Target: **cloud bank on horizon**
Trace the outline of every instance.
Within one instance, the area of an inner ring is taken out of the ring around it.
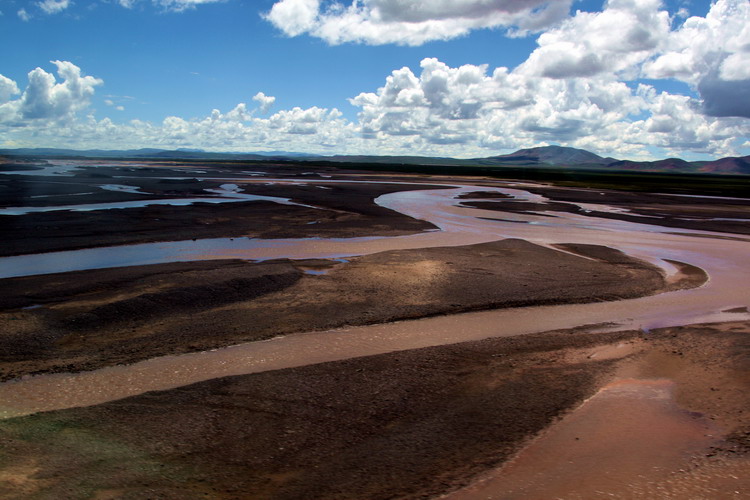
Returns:
[[[436,0],[429,2],[402,0],[364,0],[345,3],[316,0],[278,0],[262,16],[287,37],[311,36],[331,45],[350,43],[416,45],[459,37],[479,29],[503,29],[506,36],[537,36],[537,46],[520,65],[512,68],[468,64],[453,68],[435,58],[424,58],[417,73],[406,67],[393,70],[378,89],[366,89],[348,101],[359,109],[356,120],[347,120],[339,110],[316,107],[281,110],[267,116],[276,99],[259,91],[252,97],[253,107],[241,102],[227,113],[214,110],[205,118],[191,119],[171,115],[158,124],[138,120],[122,123],[94,116],[90,101],[103,80],[83,74],[81,68],[68,61],[53,61],[58,78],[38,66],[30,72],[23,92],[18,83],[0,74],[0,131],[7,147],[77,147],[81,148],[192,147],[223,151],[290,150],[329,154],[400,154],[469,157],[552,143],[584,148],[606,155],[639,158],[701,154],[716,156],[748,155],[750,151],[750,5],[747,0],[717,0],[705,16],[669,15],[659,0],[609,0],[599,12],[570,11],[571,0]],[[142,0],[171,11],[183,11],[214,0]],[[643,80],[683,81],[694,93],[690,95],[660,91]],[[44,0],[36,5],[49,16],[68,8],[68,0]],[[123,7],[131,7],[139,0],[118,0]]]

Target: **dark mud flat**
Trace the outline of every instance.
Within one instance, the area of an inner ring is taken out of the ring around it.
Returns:
[[[323,260],[247,262],[241,261],[217,261],[144,266],[3,279],[0,300],[0,379],[7,380],[31,373],[89,370],[109,365],[129,363],[161,355],[204,350],[242,342],[266,339],[277,335],[483,309],[612,300],[647,295],[679,287],[697,286],[705,281],[705,273],[690,266],[684,266],[685,279],[667,286],[661,270],[606,247],[578,245],[564,247],[572,255],[519,240],[502,241],[468,246],[384,252],[355,258],[348,262]]]
[[[668,377],[677,383],[679,405],[723,426],[715,444],[678,472],[683,498],[690,498],[691,487],[699,488],[705,471],[735,470],[748,462],[750,422],[745,411],[750,403],[750,323],[671,328],[645,334],[633,331],[598,335],[572,330],[435,347],[251,375],[224,378],[90,407],[51,412],[0,422],[0,495],[4,498],[166,498],[263,498],[286,499],[333,498],[431,498],[468,484],[481,473],[505,461],[533,437],[629,366],[639,366],[646,376]],[[624,354],[599,360],[596,352],[625,345]],[[731,496],[733,490],[722,490],[717,497]],[[729,477],[724,488],[737,487]]]
[[[555,202],[605,203],[611,206],[628,209],[634,214],[604,212],[595,210],[588,212],[579,211],[576,206],[564,203],[554,203],[555,208],[548,208],[547,210],[565,211],[593,217],[606,218],[675,228],[745,234],[750,234],[750,199],[689,197],[665,194],[631,192],[597,189],[584,189],[545,187],[528,187],[530,192],[548,197]],[[520,207],[510,207],[510,211],[519,210],[534,210],[534,207]],[[480,208],[493,209],[488,204]],[[717,219],[741,219],[739,220],[715,220]],[[500,204],[496,209],[503,210]]]
[[[261,201],[234,202],[217,204],[199,203],[187,206],[154,205],[140,208],[116,209],[81,212],[58,211],[20,215],[0,215],[0,237],[4,241],[0,251],[3,256],[105,246],[151,242],[224,237],[280,238],[321,237],[396,236],[434,229],[433,225],[376,205],[374,199],[384,194],[403,190],[403,186],[383,184],[373,185],[318,186],[314,185],[243,185],[247,194],[288,198],[314,208]],[[168,183],[161,186],[163,190],[150,195],[100,191],[91,196],[63,195],[54,198],[57,205],[131,201],[145,199],[167,199],[189,197],[218,197],[201,189],[217,189],[221,182],[211,184],[189,179],[186,183]],[[154,192],[155,188],[128,179],[121,182]],[[158,185],[164,179],[156,179]]]
[[[641,224],[648,224],[673,228],[741,234],[750,234],[750,200],[744,205],[723,206],[719,203],[705,208],[687,203],[659,207],[653,206],[646,208],[621,204],[621,207],[632,211],[633,215],[592,210],[586,211],[573,204],[554,201],[541,202],[509,201],[502,200],[498,201],[464,201],[461,205],[485,210],[555,217],[545,212],[566,212],[591,217],[619,220]],[[611,206],[619,206],[612,202]],[[720,220],[722,219],[738,219],[736,220]]]
[[[4,164],[0,164],[0,172],[4,172],[27,171],[38,171],[43,169],[37,166],[30,165],[24,164],[18,164],[6,163]]]
[[[460,205],[485,210],[492,210],[504,212],[539,215],[549,211],[562,212],[579,213],[580,211],[577,206],[568,203],[548,202],[506,201],[502,200],[498,202],[494,201],[464,201]]]

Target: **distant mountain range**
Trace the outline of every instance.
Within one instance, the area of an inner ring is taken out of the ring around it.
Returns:
[[[110,150],[78,150],[43,148],[9,149],[0,150],[0,155],[11,156],[53,156],[103,158],[184,159],[229,160],[279,160],[320,161],[344,163],[369,163],[423,165],[449,165],[584,169],[656,172],[750,175],[750,156],[721,158],[717,160],[689,162],[678,158],[671,158],[654,161],[642,161],[620,160],[608,157],[604,158],[586,150],[559,146],[545,146],[518,150],[510,154],[482,158],[464,159],[412,156],[353,156],[347,155],[325,156],[303,153],[279,151],[236,153],[208,152],[197,149],[164,150],[160,149]]]
[[[0,149],[0,155],[13,156],[39,156],[105,158],[148,158],[163,159],[167,158],[184,159],[256,159],[260,160],[271,158],[317,158],[321,155],[305,153],[280,151],[237,153],[209,152],[199,149],[182,148],[175,150],[170,150],[147,148],[124,150],[101,150],[97,149],[81,150],[50,148],[20,148],[18,149]]]

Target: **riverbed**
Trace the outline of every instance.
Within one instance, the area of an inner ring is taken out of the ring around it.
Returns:
[[[273,339],[204,352],[153,359],[131,365],[112,367],[85,373],[42,375],[0,385],[6,416],[87,404],[94,404],[154,390],[161,390],[222,376],[252,373],[395,351],[500,336],[510,336],[591,325],[600,330],[650,329],[690,324],[748,319],[747,286],[743,271],[750,268],[749,242],[728,235],[686,230],[676,235],[671,228],[560,212],[505,215],[503,220],[497,220],[497,212],[461,206],[469,192],[496,193],[515,200],[543,203],[548,199],[524,190],[518,183],[495,182],[491,185],[445,184],[438,189],[408,190],[408,183],[403,183],[404,190],[380,196],[375,200],[378,205],[436,226],[438,230],[392,237],[316,238],[278,239],[226,238],[153,243],[97,248],[0,258],[0,273],[5,277],[111,267],[209,259],[244,259],[259,261],[282,258],[297,259],[343,258],[392,250],[469,245],[514,237],[553,248],[560,244],[602,244],[661,267],[669,277],[677,272],[669,259],[703,268],[710,280],[701,287],[628,300],[582,304],[513,308],[444,316],[326,331],[302,332]],[[235,178],[232,188],[251,190],[255,182],[286,182],[290,179],[266,178],[262,180]],[[315,180],[316,184],[370,182]]]
[[[204,446],[202,426],[221,410],[223,417],[212,425],[240,436],[254,425],[234,411],[259,395],[256,383],[272,392],[259,399],[286,423],[267,432],[279,444],[256,452],[260,457],[281,455],[297,434],[318,436],[305,417],[297,427],[289,424],[286,401],[294,408],[306,397],[306,382],[323,391],[310,402],[317,422],[341,420],[341,435],[314,437],[313,453],[340,439],[349,449],[351,436],[343,429],[349,421],[363,422],[359,433],[369,436],[371,427],[385,453],[418,457],[394,472],[374,466],[372,482],[350,471],[306,483],[308,488],[352,483],[332,493],[426,491],[430,496],[471,483],[475,473],[485,471],[484,480],[459,493],[457,498],[482,498],[489,495],[515,494],[505,477],[523,478],[521,498],[564,493],[573,499],[587,491],[617,492],[619,483],[641,473],[629,491],[656,493],[664,477],[673,492],[729,492],[735,472],[747,462],[728,462],[691,472],[695,490],[683,489],[675,474],[691,463],[684,457],[722,447],[727,430],[743,428],[741,358],[744,327],[749,319],[746,271],[750,265],[749,240],[735,234],[666,227],[646,216],[644,222],[593,217],[587,211],[628,215],[623,207],[580,202],[581,212],[542,209],[548,198],[527,190],[539,186],[485,179],[399,179],[400,190],[377,197],[377,206],[420,220],[435,228],[404,235],[300,238],[208,238],[114,246],[0,258],[0,270],[4,277],[171,263],[241,259],[260,264],[285,259],[309,280],[327,279],[359,256],[432,248],[459,248],[502,240],[523,240],[561,254],[597,260],[595,248],[612,248],[659,268],[667,284],[679,285],[695,267],[705,271],[708,281],[649,296],[601,302],[504,308],[325,330],[299,331],[264,340],[78,372],[31,375],[0,384],[0,413],[21,438],[8,441],[22,451],[29,429],[77,426],[90,415],[77,444],[54,448],[56,440],[41,439],[55,449],[40,456],[89,453],[83,444],[90,434],[129,436],[127,445],[152,449],[147,456],[159,457],[159,446],[180,448],[185,439],[173,428],[158,447],[146,433],[159,428],[157,414],[184,415],[196,446]],[[496,452],[489,442],[480,455],[472,451],[479,437],[475,428],[456,427],[473,438],[462,441],[460,433],[440,448],[462,450],[466,457],[452,465],[423,470],[418,447],[430,448],[425,435],[406,451],[399,449],[413,438],[398,433],[404,415],[420,405],[421,395],[434,392],[452,377],[458,377],[455,396],[442,395],[423,409],[424,428],[452,436],[440,426],[454,417],[443,412],[462,398],[478,397],[458,423],[510,428],[518,416],[493,424],[510,406],[498,403],[493,415],[484,415],[484,391],[500,391],[491,401],[517,400],[516,377],[525,382],[523,405],[543,400],[552,406],[524,408],[530,423]],[[252,176],[221,176],[222,196],[253,195],[253,186],[280,182],[324,187],[358,183],[357,176],[335,180],[274,177],[254,172]],[[578,479],[591,487],[583,490],[562,473],[539,479],[540,457],[555,454],[547,468],[567,467],[579,472],[592,453],[603,454],[598,468],[603,474],[622,469],[610,479],[582,474]],[[27,470],[56,470],[57,463],[37,465],[37,452],[17,452],[18,462],[5,474],[22,487],[48,487]],[[493,197],[541,205],[541,210],[515,212],[467,207],[472,192],[490,193],[476,200]],[[270,483],[293,487],[298,475],[311,475],[314,461],[303,462],[305,473],[269,468]],[[510,467],[491,470],[515,449],[569,409],[571,414],[527,447],[519,448]],[[611,373],[611,368],[640,356],[656,356],[649,370]],[[137,486],[119,484],[107,472],[96,489],[108,494],[140,491]],[[190,472],[208,484],[226,487],[228,499],[245,494],[222,482],[214,473]],[[351,460],[368,470],[379,453],[365,446]],[[636,404],[666,430],[654,433],[642,416],[620,411]],[[437,362],[446,363],[427,386],[410,386]],[[631,451],[613,457],[607,447],[623,447],[634,428],[640,434]],[[144,187],[124,178],[113,190],[136,196]],[[341,451],[335,448],[320,461],[323,470],[335,470]],[[439,273],[435,259],[418,268],[425,279]],[[363,416],[347,417],[346,395],[358,404]],[[45,314],[46,305],[34,303],[15,315]],[[603,437],[566,446],[588,430]],[[654,476],[641,466],[646,458],[664,469]],[[202,492],[203,485],[186,484],[177,496]],[[703,476],[713,470],[719,482],[706,491]],[[519,354],[512,346],[528,344],[537,346]],[[134,422],[145,422],[142,444]],[[207,457],[225,471],[218,453]],[[392,491],[381,478],[398,477],[394,483]],[[306,439],[292,456],[305,455]],[[307,498],[312,490],[302,489],[295,498]],[[207,403],[231,395],[225,404]],[[122,445],[97,438],[106,447]],[[51,276],[51,280],[64,281],[67,274]],[[570,388],[553,388],[568,379]],[[123,210],[112,204],[98,210]],[[559,392],[568,399],[551,402]],[[255,493],[274,490],[267,484]]]

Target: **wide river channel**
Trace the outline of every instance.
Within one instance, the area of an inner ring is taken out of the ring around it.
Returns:
[[[154,390],[163,390],[217,377],[259,372],[402,350],[492,337],[516,335],[589,325],[594,329],[644,329],[698,323],[750,319],[748,312],[726,312],[749,305],[747,271],[750,267],[750,240],[731,235],[684,230],[557,212],[535,215],[521,215],[462,207],[456,196],[473,191],[496,191],[520,200],[545,201],[543,197],[525,191],[522,184],[497,182],[493,187],[451,184],[439,189],[410,191],[407,183],[402,191],[378,197],[377,204],[436,225],[439,230],[398,237],[372,237],[337,239],[296,239],[264,240],[241,238],[154,243],[0,258],[0,278],[86,269],[208,259],[237,258],[256,260],[276,258],[340,258],[374,253],[386,250],[465,245],[518,237],[538,244],[581,243],[609,246],[662,267],[669,276],[677,271],[665,258],[698,266],[709,274],[709,281],[699,288],[613,302],[504,309],[469,313],[318,332],[307,332],[204,352],[156,358],[132,364],[105,368],[90,372],[38,375],[0,384],[0,416],[5,418],[55,409],[92,405]],[[258,179],[226,179],[250,191]],[[623,211],[603,204],[596,205],[597,210]]]

